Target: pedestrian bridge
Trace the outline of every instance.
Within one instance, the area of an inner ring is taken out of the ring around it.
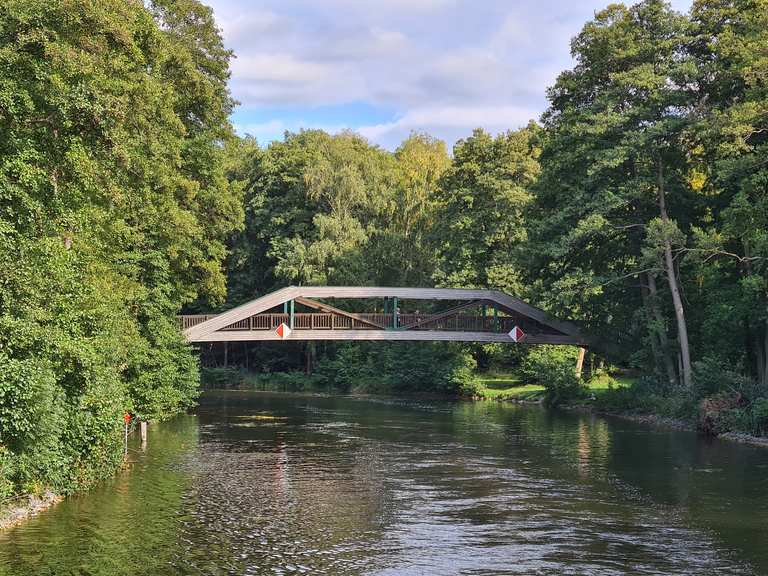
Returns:
[[[542,310],[502,292],[493,290],[372,287],[297,287],[291,286],[276,291],[217,315],[185,315],[180,317],[180,324],[187,341],[195,342],[299,341],[328,340],[351,341],[439,341],[587,345],[586,339],[574,324],[554,319]]]

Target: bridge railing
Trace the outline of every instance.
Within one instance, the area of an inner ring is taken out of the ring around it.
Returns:
[[[456,315],[442,318],[437,314],[398,314],[398,327],[422,331],[492,332],[501,333],[509,332],[515,325],[519,325],[526,331],[525,320],[511,316],[504,316]],[[367,313],[355,314],[360,319],[329,313],[295,313],[293,329],[298,330],[376,330],[372,324],[388,328],[393,326],[393,314]],[[290,324],[290,315],[285,313],[261,313],[239,321],[222,329],[228,331],[251,331],[274,330],[282,323]],[[185,330],[214,317],[216,315],[185,315],[179,317],[180,327]]]
[[[185,330],[208,320],[215,317],[217,315],[182,315],[178,317],[179,325],[182,330]]]

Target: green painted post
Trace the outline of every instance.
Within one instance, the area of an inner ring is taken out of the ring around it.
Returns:
[[[393,321],[393,329],[396,330],[398,329],[398,320],[397,313],[398,305],[398,301],[397,297],[393,297],[392,301]]]
[[[289,327],[292,331],[294,327],[294,314],[295,310],[294,301],[292,298],[290,301],[289,323]]]
[[[494,329],[497,333],[499,330],[498,310],[496,306],[495,305],[493,309],[494,325]]]
[[[289,305],[287,301],[283,303],[283,312],[284,314],[288,314],[288,307]]]

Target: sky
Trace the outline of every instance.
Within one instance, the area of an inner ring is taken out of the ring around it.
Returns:
[[[546,88],[552,85],[560,72],[573,66],[568,43],[594,14],[609,3],[605,0],[206,0],[213,10],[227,47],[235,51],[230,86],[234,98],[240,102],[231,119],[238,133],[254,135],[262,145],[283,137],[283,132],[316,127],[333,133],[349,128],[391,151],[412,132],[425,132],[445,140],[450,146],[479,126],[493,133],[518,128],[539,117],[546,107]],[[673,7],[685,12],[691,0],[672,0]]]

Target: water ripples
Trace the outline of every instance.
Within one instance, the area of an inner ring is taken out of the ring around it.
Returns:
[[[653,574],[748,575],[768,566],[759,538],[768,536],[766,503],[747,490],[734,490],[733,479],[768,465],[768,455],[737,447],[725,459],[679,431],[666,434],[579,416],[554,416],[539,410],[477,404],[455,404],[229,393],[205,397],[198,415],[151,428],[149,453],[137,454],[134,468],[87,495],[69,499],[55,509],[0,538],[0,576],[35,574],[62,576],[71,574],[244,575],[323,574],[336,576],[557,574],[602,575]],[[738,523],[744,524],[757,541],[746,547]],[[744,486],[763,486],[756,479]]]

